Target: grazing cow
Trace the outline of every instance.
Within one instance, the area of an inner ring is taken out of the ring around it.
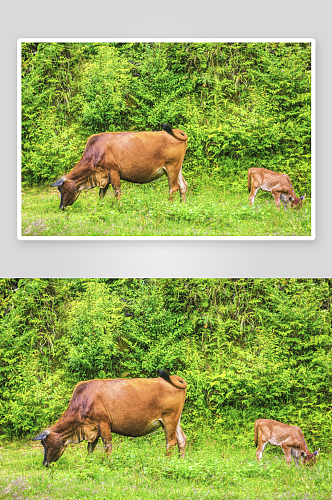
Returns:
[[[69,443],[78,443],[84,440],[88,440],[88,453],[92,453],[97,444],[99,437],[104,441],[107,455],[111,452],[112,446],[111,441],[113,432],[120,435],[135,437],[143,436],[153,432],[160,427],[164,427],[166,440],[166,455],[169,456],[172,449],[177,443],[180,455],[184,457],[187,438],[180,425],[180,418],[185,400],[187,384],[180,376],[170,376],[166,370],[157,370],[159,378],[151,378],[90,380],[78,383],[73,392],[68,408],[60,418],[53,426],[42,431],[34,440],[40,440],[44,448],[44,456],[43,465],[47,465],[58,460]]]
[[[99,197],[104,198],[110,183],[112,185],[117,201],[121,196],[121,179],[129,182],[143,184],[153,181],[166,174],[168,179],[170,201],[178,189],[180,190],[180,199],[185,202],[187,188],[187,184],[182,174],[182,167],[187,145],[187,134],[179,129],[172,129],[168,124],[162,124],[162,131],[156,132],[143,131],[139,132],[109,132],[92,135],[88,140],[82,157],[76,165],[68,174],[63,176],[50,186],[58,188],[61,194],[60,210],[73,204],[83,189],[91,189],[99,185]]]
[[[312,465],[312,464],[316,463],[316,457],[320,450],[310,453],[309,451],[302,432],[300,428],[296,426],[291,426],[274,420],[266,419],[258,419],[255,423],[255,446],[259,445],[256,451],[256,456],[259,464],[262,457],[262,454],[267,443],[281,447],[284,453],[287,464],[290,465],[292,456],[296,467],[299,463],[299,457],[303,465],[303,456],[304,458],[304,463]]]
[[[288,202],[292,208],[301,205],[306,195],[299,198],[297,198],[288,175],[274,172],[264,168],[259,168],[253,167],[248,170],[248,191],[250,192],[249,199],[252,208],[257,192],[260,188],[264,191],[269,191],[274,197],[276,206],[279,210],[281,200],[285,209],[287,209]]]

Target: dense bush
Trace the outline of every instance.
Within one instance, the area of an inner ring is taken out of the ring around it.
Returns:
[[[184,425],[194,430],[206,424],[228,435],[243,436],[252,431],[254,419],[261,417],[274,418],[302,426],[312,444],[323,445],[331,442],[332,397],[330,375],[332,370],[331,299],[331,279],[17,279],[0,281],[1,299],[0,342],[0,434],[4,437],[30,435],[55,421],[66,407],[75,383],[80,380],[97,377],[156,377],[156,368],[165,368],[184,377],[188,383],[188,393],[183,414]]]
[[[217,185],[230,184],[244,188],[247,169],[252,166],[262,166],[290,174],[295,190],[311,192],[311,43],[154,43],[22,43],[22,180],[25,185],[45,183],[70,170],[79,159],[89,135],[96,132],[130,130],[160,130],[161,122],[169,122],[173,127],[185,129],[189,137],[184,169],[187,179],[198,180],[204,171]]]

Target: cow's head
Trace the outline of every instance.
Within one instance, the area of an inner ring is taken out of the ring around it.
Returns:
[[[302,455],[304,459],[303,461],[305,465],[314,465],[316,462],[316,457],[318,456],[320,449],[312,453],[306,453],[303,451],[301,451],[301,455]]]
[[[65,177],[61,177],[55,182],[50,187],[57,187],[61,195],[61,199],[59,208],[62,209],[73,204],[78,197],[80,192],[79,188],[75,180],[66,179]]]
[[[43,465],[48,466],[52,462],[56,462],[60,458],[66,447],[60,434],[55,432],[50,431],[47,429],[43,431],[36,437],[32,440],[41,440],[41,444],[43,445],[44,449],[44,456]]]
[[[294,198],[290,197],[291,199],[291,206],[292,208],[297,207],[298,209],[301,205],[302,208],[302,202],[305,198],[306,194],[298,198]]]

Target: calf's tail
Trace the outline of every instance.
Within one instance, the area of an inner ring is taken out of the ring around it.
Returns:
[[[169,383],[175,387],[179,389],[186,389],[187,385],[187,384],[184,379],[178,376],[170,376],[168,372],[165,370],[161,369],[157,369],[157,372],[158,376],[162,378]]]
[[[248,191],[250,194],[251,188],[251,169],[249,169],[248,172],[248,181],[247,183]]]
[[[258,423],[256,420],[255,425],[255,445],[257,448],[258,444]]]

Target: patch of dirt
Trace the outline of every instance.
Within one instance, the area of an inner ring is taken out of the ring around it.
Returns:
[[[22,231],[22,235],[37,236],[41,235],[45,230],[46,230],[47,226],[46,222],[42,219],[38,219],[29,225],[26,229]]]
[[[12,481],[1,491],[0,492],[1,498],[3,494],[4,495],[9,495],[9,498],[18,500],[24,497],[19,494],[26,490],[30,488],[30,487],[26,478],[24,477],[18,477],[18,478],[13,481]]]

